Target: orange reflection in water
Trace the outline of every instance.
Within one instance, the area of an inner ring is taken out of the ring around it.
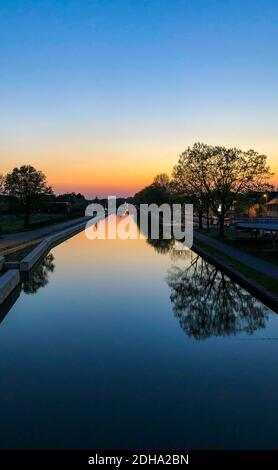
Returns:
[[[123,240],[117,237],[116,239],[97,239],[91,240],[86,237],[86,232],[84,231],[61,244],[52,251],[55,257],[56,274],[62,269],[64,278],[78,279],[78,275],[74,278],[73,271],[78,272],[82,271],[82,279],[87,278],[93,278],[96,283],[106,282],[107,274],[115,273],[114,284],[121,284],[121,278],[129,271],[135,282],[139,282],[151,274],[155,276],[161,274],[161,269],[165,269],[165,273],[169,264],[169,260],[168,256],[161,256],[147,243],[145,239],[140,238],[140,230],[131,216],[126,217],[117,217],[116,224],[121,224],[124,219],[129,221],[130,225],[138,236],[136,240],[132,239]],[[107,234],[109,224],[111,224],[111,218],[109,217],[99,223],[104,226]]]

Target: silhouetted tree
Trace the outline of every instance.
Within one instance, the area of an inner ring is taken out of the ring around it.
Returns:
[[[144,188],[140,191],[134,195],[134,203],[137,204],[149,204],[154,203],[158,205],[169,202],[169,195],[168,188],[160,184],[156,184],[154,183]]]
[[[174,238],[168,239],[161,238],[157,239],[153,239],[149,237],[149,238],[146,239],[147,243],[152,246],[155,250],[157,252],[161,254],[165,254],[170,252],[172,250],[175,243],[175,239]]]
[[[178,164],[174,166],[172,175],[173,177],[172,185],[172,190],[177,193],[183,195],[185,201],[193,204],[197,212],[199,221],[199,229],[203,229],[203,216],[207,213],[208,201],[204,184],[195,169],[195,163],[194,156],[188,149],[179,156]]]
[[[203,198],[205,195],[212,210],[219,220],[219,235],[224,236],[224,222],[226,217],[239,195],[250,193],[250,191],[263,191],[271,186],[266,182],[272,174],[269,167],[266,162],[267,157],[258,153],[253,150],[244,151],[233,148],[227,148],[218,146],[214,147],[200,143],[195,143],[192,148],[188,147],[186,151],[182,153],[177,164],[174,168],[173,175],[176,184],[185,189],[185,192],[192,191],[192,194],[203,204]]]
[[[163,188],[168,189],[170,182],[169,176],[165,173],[161,173],[161,174],[156,175],[153,181],[153,184],[159,186],[160,186]]]
[[[33,166],[28,165],[24,165],[19,168],[14,168],[11,173],[7,174],[5,180],[5,191],[6,193],[19,199],[24,209],[24,222],[26,229],[30,223],[30,213],[33,203],[37,196],[44,194],[51,194],[52,190],[51,187],[47,186],[46,177],[41,171],[36,170]]]
[[[66,193],[58,195],[56,198],[57,202],[69,202],[72,204],[74,204],[85,201],[85,197],[81,193],[69,192],[71,193]]]

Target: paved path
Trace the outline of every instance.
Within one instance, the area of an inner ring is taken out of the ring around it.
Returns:
[[[38,240],[46,236],[54,233],[69,227],[77,224],[88,219],[88,217],[81,217],[76,219],[72,219],[65,222],[59,223],[36,229],[28,231],[11,234],[4,235],[0,237],[0,253],[8,249],[18,246],[22,246],[35,240]]]
[[[277,280],[278,284],[278,267],[274,265],[255,256],[253,256],[238,249],[225,244],[215,239],[213,239],[194,230],[194,238],[199,241],[203,242],[209,246],[216,249],[226,255],[231,257],[245,265],[270,277]]]

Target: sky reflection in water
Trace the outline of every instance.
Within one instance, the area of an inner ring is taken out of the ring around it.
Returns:
[[[275,360],[278,346],[278,316],[189,250],[181,254],[173,250],[172,241],[118,240],[89,240],[81,233],[52,250],[30,280],[24,281],[21,294],[0,325],[1,386],[0,390],[1,448],[261,448],[277,447],[278,400],[277,395],[278,373]]]

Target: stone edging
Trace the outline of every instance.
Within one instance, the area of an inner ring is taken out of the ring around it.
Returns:
[[[20,282],[20,276],[19,271],[14,269],[11,269],[7,271],[0,277],[0,306],[12,292]]]
[[[54,246],[76,234],[84,229],[90,218],[88,218],[77,225],[71,226],[61,231],[47,237],[20,261],[14,264],[15,269],[8,269],[0,278],[0,304],[2,304],[20,282],[20,272],[25,272],[30,271],[39,260]],[[94,218],[94,222],[98,222],[101,218]],[[6,266],[10,266],[8,262]]]
[[[85,221],[81,223],[72,227],[70,227],[52,235],[47,237],[41,242],[29,253],[20,261],[19,266],[19,271],[25,272],[31,270],[34,266],[46,252],[56,244],[83,230],[87,222]]]
[[[217,268],[218,268],[234,281],[254,295],[261,301],[278,314],[278,295],[274,294],[263,287],[255,281],[248,278],[234,268],[228,266],[218,259],[213,257],[205,251],[205,249],[199,247],[194,244],[192,250],[197,254],[203,257],[204,259]]]

